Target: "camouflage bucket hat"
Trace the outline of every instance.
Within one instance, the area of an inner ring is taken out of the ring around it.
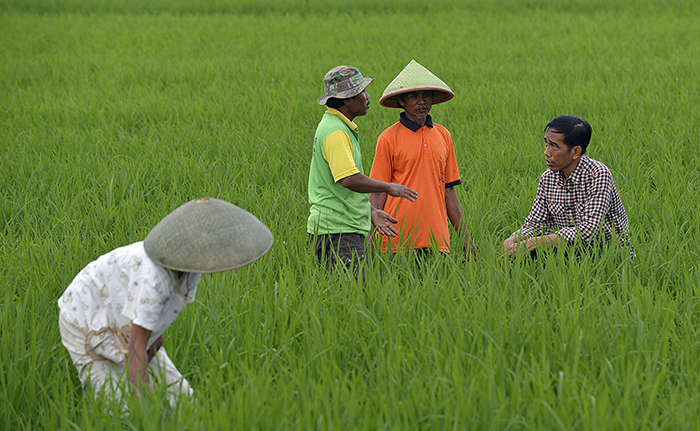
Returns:
[[[246,211],[228,202],[213,198],[201,198],[189,202],[174,210],[159,222],[150,232],[144,242],[146,253],[153,261],[162,266],[177,271],[201,273],[214,273],[242,267],[260,258],[272,247],[273,237],[269,229],[254,216]]]
[[[317,99],[318,105],[325,105],[329,98],[345,99],[353,97],[361,93],[373,80],[373,78],[364,78],[357,67],[350,66],[339,66],[330,70],[324,77],[324,85],[325,95]]]
[[[383,93],[380,100],[380,104],[385,107],[392,108],[401,108],[398,99],[398,95],[411,92],[431,90],[434,92],[433,99],[433,104],[439,104],[450,100],[454,97],[454,93],[444,82],[423,66],[414,60],[412,60],[386,88]]]

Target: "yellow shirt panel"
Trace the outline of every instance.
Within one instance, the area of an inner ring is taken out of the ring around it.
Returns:
[[[354,162],[352,144],[350,138],[344,130],[336,130],[327,137],[323,143],[323,154],[324,158],[328,163],[335,182],[360,172]]]

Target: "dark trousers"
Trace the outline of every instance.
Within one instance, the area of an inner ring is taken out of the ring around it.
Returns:
[[[590,256],[592,261],[601,256],[603,249],[603,245],[595,243],[583,243],[577,242],[572,244],[567,244],[563,246],[550,248],[540,252],[542,255],[548,252],[551,253],[556,253],[563,252],[566,260],[572,260],[577,261],[584,256]],[[537,249],[530,252],[530,258],[537,261],[538,255]]]
[[[447,257],[447,253],[440,251],[435,251],[430,248],[421,248],[417,249],[414,249],[408,252],[401,252],[392,254],[392,259],[400,261],[407,260],[415,263],[419,267],[424,263],[436,257],[442,258],[443,260]]]
[[[446,261],[447,253],[438,250],[436,251],[430,248],[420,248],[418,249],[414,249],[407,252],[394,253],[392,256],[392,261],[397,262],[408,262],[413,276],[416,276],[416,270],[419,270],[426,265],[435,260],[439,260],[445,270],[447,262]]]
[[[327,234],[317,235],[309,234],[309,243],[314,249],[319,265],[323,266],[330,271],[335,270],[339,262],[343,265],[343,269],[347,271],[351,271],[356,280],[362,267],[363,283],[364,281],[364,272],[363,263],[365,259],[365,236],[360,234],[352,233],[345,233],[343,234]]]

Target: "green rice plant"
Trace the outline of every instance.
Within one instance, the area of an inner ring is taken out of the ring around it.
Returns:
[[[695,204],[700,186],[696,144],[700,26],[696,1],[604,1],[363,1],[332,5],[318,1],[141,1],[137,2],[6,0],[0,2],[0,233],[0,429],[583,429],[694,429],[699,415],[698,263],[700,223]],[[323,109],[316,105],[324,72],[337,64],[353,64],[370,77],[371,112],[358,120],[365,167],[370,168],[376,136],[398,119],[398,111],[378,106],[383,89],[413,57],[441,77],[457,94],[451,102],[433,107],[432,116],[452,132],[462,179],[457,191],[469,229],[479,251],[478,262],[464,264],[457,253],[416,266],[374,251],[367,261],[365,285],[343,274],[327,274],[313,261],[306,235],[308,165],[312,135]],[[229,200],[258,216],[275,234],[275,245],[264,258],[243,269],[203,277],[196,299],[165,334],[165,348],[196,391],[196,400],[163,412],[163,399],[130,400],[130,415],[111,414],[121,407],[85,396],[58,334],[56,300],[75,275],[90,261],[116,247],[141,240],[163,216],[181,204],[202,195]],[[624,251],[611,246],[600,258],[571,261],[551,252],[538,261],[501,262],[501,242],[519,227],[529,210],[541,172],[543,126],[554,116],[566,113],[583,116],[594,126],[589,155],[609,165],[628,213],[636,259],[630,263]]]

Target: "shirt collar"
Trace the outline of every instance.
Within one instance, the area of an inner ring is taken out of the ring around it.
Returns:
[[[582,180],[588,168],[589,159],[586,155],[582,155],[580,161],[568,179],[568,180],[564,178],[563,172],[559,171],[562,181],[569,181],[573,183],[580,183]]]
[[[415,132],[423,126],[407,118],[405,111],[400,114],[400,123],[412,131]],[[433,122],[431,117],[428,113],[425,126],[432,128],[433,126]]]
[[[332,108],[329,107],[325,112],[325,113],[333,115],[341,119],[352,131],[356,131],[358,127],[354,122],[349,120],[343,113],[336,109]]]
[[[197,286],[201,279],[201,273],[192,273],[184,272],[168,269],[166,268],[170,273],[173,278],[178,291],[183,298],[188,299],[192,296],[191,294]]]

